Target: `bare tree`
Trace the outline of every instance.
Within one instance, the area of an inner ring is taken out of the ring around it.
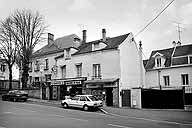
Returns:
[[[8,31],[7,27],[11,25],[13,23],[11,23],[9,18],[5,19],[7,20],[1,21],[0,32],[0,51],[2,54],[5,62],[8,66],[9,72],[9,88],[11,91],[12,87],[12,68],[15,63],[17,54],[17,47],[16,43],[17,41],[13,35],[13,34]]]
[[[19,49],[19,53],[21,60],[20,59],[21,65],[20,69],[22,70],[22,79],[21,77],[22,87],[24,88],[28,87],[27,86],[29,66],[29,62],[33,52],[35,46],[40,42],[44,40],[44,38],[42,37],[45,31],[46,27],[43,16],[41,15],[37,12],[32,12],[31,10],[27,10],[23,9],[24,10],[17,10],[9,17],[10,21],[12,24],[11,25],[7,27],[8,31],[12,34],[17,41],[17,43],[16,44]]]

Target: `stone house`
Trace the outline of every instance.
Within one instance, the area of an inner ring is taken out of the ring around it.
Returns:
[[[65,48],[62,55],[58,55],[55,59],[56,69],[56,73],[57,79],[51,79],[52,93],[52,98],[57,99],[62,99],[65,95],[70,94],[92,94],[102,99],[107,106],[124,106],[131,107],[132,104],[131,99],[131,89],[135,87],[144,87],[144,68],[142,64],[142,57],[140,57],[141,53],[137,46],[132,33],[130,33],[110,38],[106,37],[106,31],[104,28],[102,31],[102,37],[101,39],[89,42],[86,42],[86,30],[83,31],[83,38],[82,43],[78,48],[73,47]]]

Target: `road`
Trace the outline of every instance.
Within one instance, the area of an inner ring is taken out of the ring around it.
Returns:
[[[159,120],[154,120],[143,117],[144,118],[137,118],[129,116],[111,115],[101,113],[97,112],[85,112],[80,110],[72,109],[63,109],[62,107],[56,106],[50,106],[37,104],[33,104],[26,102],[18,102],[0,101],[0,128],[146,128],[188,128],[192,127],[192,123],[188,122],[189,123],[180,123],[174,122],[174,120],[171,122]]]

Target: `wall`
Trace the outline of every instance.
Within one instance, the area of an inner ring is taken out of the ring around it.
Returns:
[[[141,75],[140,60],[139,49],[138,49],[135,41],[132,41],[132,39],[133,37],[131,33],[126,40],[121,44],[119,48],[120,50],[120,68],[121,72],[120,87],[120,92],[123,89],[129,89],[137,87],[141,87],[142,86],[141,83],[145,84],[145,81],[141,82],[142,79],[141,78],[142,76]],[[145,70],[142,64],[143,80],[145,79]],[[122,106],[121,103],[121,97],[119,92],[119,99],[120,107]]]
[[[173,68],[163,69],[160,71],[160,84],[161,86],[165,86],[164,83],[163,76],[169,75],[170,79],[170,87],[177,86],[181,86],[181,74],[189,74],[189,85],[192,86],[192,66],[187,66],[189,67],[177,67]],[[147,89],[149,87],[157,87],[159,86],[158,81],[158,74],[157,70],[153,70],[151,71],[147,71],[146,74],[146,85]]]
[[[111,78],[118,78],[120,77],[120,73],[119,56],[119,51],[117,50],[107,50],[103,51],[98,51],[85,54],[74,55],[70,60],[65,60],[64,58],[60,59],[59,58],[57,62],[58,68],[58,77],[56,78],[61,78],[61,66],[66,65],[66,77],[70,78],[72,77],[76,77],[77,73],[76,72],[76,68],[75,64],[80,63],[82,63],[82,77],[87,77],[88,80],[91,80],[93,75],[93,64],[101,64],[101,73],[102,79]]]
[[[45,74],[52,74],[52,79],[57,78],[56,74],[53,73],[51,69],[56,63],[55,58],[55,57],[60,55],[64,52],[60,52],[52,54],[41,56],[42,57],[37,57],[33,58],[32,63],[32,72],[29,72],[29,76],[32,76],[34,81],[34,77],[43,77],[43,80],[45,80]],[[34,72],[36,71],[34,71],[35,67],[35,64],[36,60],[39,60],[42,66],[40,66],[40,68],[43,67],[42,73],[41,71]],[[48,64],[49,68],[48,70],[44,70],[45,63],[45,59],[48,59]],[[41,78],[40,79],[41,81]]]
[[[22,90],[27,92],[29,97],[34,98],[40,98],[40,90],[39,89],[37,90]]]

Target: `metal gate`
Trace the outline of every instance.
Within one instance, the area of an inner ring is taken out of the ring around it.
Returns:
[[[184,107],[184,101],[183,94],[183,90],[161,90],[147,89],[143,89],[141,93],[142,101],[142,108],[148,108],[165,109],[183,109]]]
[[[131,107],[131,95],[130,90],[122,90],[121,94],[122,96],[122,107]]]

